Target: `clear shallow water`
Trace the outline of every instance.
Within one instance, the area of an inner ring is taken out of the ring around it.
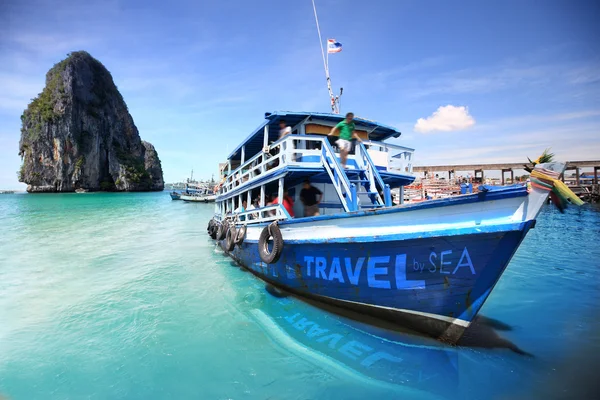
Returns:
[[[0,394],[10,399],[268,399],[460,398],[469,399],[546,398],[591,398],[600,356],[599,312],[600,300],[600,211],[598,207],[569,208],[564,215],[547,206],[480,313],[491,320],[477,323],[465,337],[464,346],[453,348],[413,334],[394,332],[325,311],[291,297],[279,298],[269,294],[261,280],[233,265],[205,234],[206,223],[212,214],[213,206],[171,201],[167,193],[121,194],[0,195]]]

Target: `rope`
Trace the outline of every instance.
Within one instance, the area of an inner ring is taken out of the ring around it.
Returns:
[[[335,101],[335,97],[331,88],[331,82],[329,74],[328,66],[328,62],[326,61],[322,38],[315,4],[314,0],[312,2],[316,23],[322,55],[324,66],[325,71],[328,90],[330,97],[332,112],[337,113]],[[328,61],[328,55],[327,56]]]
[[[312,3],[315,17],[316,23],[319,39],[319,41],[321,49],[323,61],[327,79],[329,79],[328,72],[328,68],[325,56],[321,34],[318,20],[316,8],[314,0],[312,0]]]

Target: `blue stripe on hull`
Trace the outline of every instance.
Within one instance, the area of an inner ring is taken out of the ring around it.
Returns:
[[[472,234],[449,237],[366,243],[296,244],[285,244],[281,258],[276,264],[268,265],[261,262],[256,243],[243,243],[241,247],[237,246],[230,255],[237,261],[263,279],[302,295],[313,297],[346,307],[396,320],[411,325],[410,320],[420,321],[433,319],[447,322],[434,327],[411,326],[416,329],[438,337],[451,322],[466,327],[475,316],[504,270],[530,226],[528,223],[519,231]]]

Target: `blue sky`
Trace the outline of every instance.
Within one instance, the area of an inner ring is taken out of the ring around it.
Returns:
[[[548,146],[561,158],[571,160],[600,159],[600,6],[592,1],[458,1],[378,0],[368,1],[316,0],[324,40],[334,38],[343,44],[343,51],[329,58],[334,88],[344,87],[342,110],[398,127],[404,132],[399,143],[416,148],[416,165],[478,162],[519,161],[536,156]],[[311,0],[195,1],[5,1],[0,2],[0,188],[25,188],[17,182],[20,117],[28,102],[42,90],[46,71],[73,50],[87,50],[110,70],[143,138],[156,146],[167,182],[185,179],[192,168],[198,177],[209,178],[233,148],[260,123],[265,110],[328,111],[328,98]]]

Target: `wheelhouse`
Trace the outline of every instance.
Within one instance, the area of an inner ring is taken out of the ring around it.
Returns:
[[[335,143],[338,137],[328,136],[332,128],[344,118],[340,115],[316,113],[276,112],[265,114],[265,121],[248,136],[228,157],[226,163],[220,164],[220,184],[215,188],[218,192],[215,214],[218,219],[232,218],[247,223],[259,223],[292,218],[282,204],[270,204],[273,197],[282,199],[285,189],[293,200],[293,213],[296,218],[304,218],[304,208],[300,200],[300,192],[306,179],[323,193],[318,214],[323,215],[387,207],[393,207],[391,189],[403,191],[403,187],[413,182],[412,163],[414,149],[384,142],[392,138],[398,138],[402,134],[394,128],[362,118],[354,118],[356,131],[363,142],[354,142],[344,170],[339,161],[339,152]],[[292,134],[279,139],[279,125],[282,120],[291,128]],[[241,207],[244,201],[248,202],[245,210]]]

